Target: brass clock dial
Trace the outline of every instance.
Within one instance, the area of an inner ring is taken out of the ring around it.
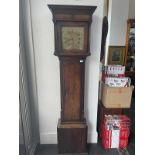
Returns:
[[[83,50],[84,48],[84,27],[75,27],[67,26],[63,26],[62,29],[62,46],[63,50]]]

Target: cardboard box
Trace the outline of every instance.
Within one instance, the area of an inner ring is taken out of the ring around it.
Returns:
[[[101,85],[102,85],[101,96],[102,94],[101,100],[103,105],[107,108],[130,108],[131,102],[132,92],[134,88],[134,86],[126,87],[110,87],[106,85],[102,82]]]

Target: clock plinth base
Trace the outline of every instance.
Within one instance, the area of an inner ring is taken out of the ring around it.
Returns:
[[[79,124],[81,123],[76,124],[70,123],[63,124],[62,125],[61,120],[59,120],[57,128],[58,138],[58,155],[88,155],[87,148],[87,125],[88,124],[84,123]]]

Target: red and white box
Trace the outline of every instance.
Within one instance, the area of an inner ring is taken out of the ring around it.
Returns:
[[[111,76],[120,77],[124,77],[125,75],[125,66],[119,65],[109,65],[105,66],[104,70],[107,75]]]
[[[102,125],[102,131],[101,136],[102,140],[102,144],[105,149],[114,148],[120,148],[122,149],[127,147],[128,143],[128,139],[130,130],[129,131],[130,124],[130,120],[127,116],[121,115],[110,115],[106,116],[106,114]]]
[[[102,81],[104,82],[106,77],[125,77],[125,66],[119,65],[106,65],[108,66],[104,66],[102,74]]]

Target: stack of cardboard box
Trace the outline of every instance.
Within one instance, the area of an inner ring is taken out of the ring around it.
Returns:
[[[130,78],[126,77],[125,76],[125,66],[117,65],[107,65],[109,66],[104,66],[100,83],[100,96],[99,96],[103,104],[106,108],[130,108],[131,102],[132,93],[134,86],[132,86],[130,85],[131,81]]]

